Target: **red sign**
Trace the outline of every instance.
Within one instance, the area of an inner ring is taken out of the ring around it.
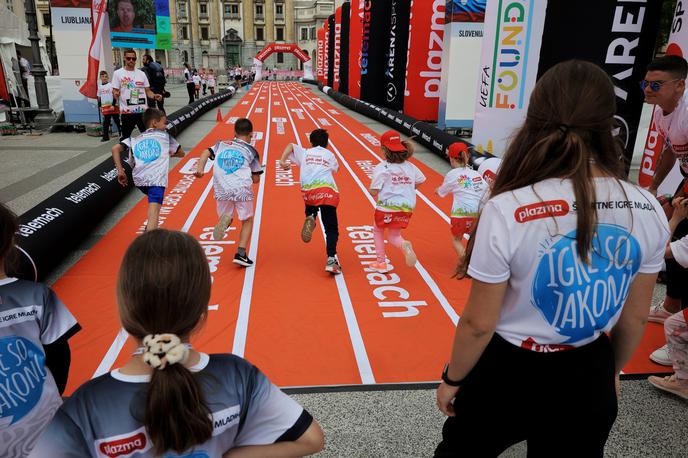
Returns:
[[[262,62],[274,52],[286,52],[294,54],[301,62],[306,62],[310,60],[309,56],[295,44],[280,44],[270,43],[262,50],[256,55],[256,59],[260,60]]]
[[[329,58],[329,49],[330,45],[329,40],[330,35],[329,32],[329,22],[325,21],[323,26],[324,36],[324,42],[323,65],[323,84],[327,85],[328,80]]]
[[[363,22],[363,17],[365,13],[366,0],[352,0],[351,4],[349,40],[349,63],[348,67],[349,77],[349,95],[354,98],[360,99],[361,85],[361,53]],[[370,14],[370,5],[368,5],[368,14]]]
[[[342,8],[340,5],[335,12],[335,24],[334,43],[333,86],[334,90],[339,91],[340,82],[341,46],[342,15]]]
[[[423,121],[437,121],[439,108],[445,11],[445,0],[432,0],[432,6],[428,5],[429,0],[413,0],[411,7],[410,32],[407,65],[407,73],[404,104],[404,113],[410,116]]]
[[[324,65],[325,45],[325,32],[324,28],[320,28],[317,32],[317,39],[316,60],[317,58],[316,67],[316,79],[319,81],[324,83],[324,79],[325,69]]]
[[[517,222],[522,223],[538,219],[550,217],[563,216],[569,213],[569,206],[568,202],[561,200],[554,200],[539,202],[517,208],[514,213],[514,217]]]

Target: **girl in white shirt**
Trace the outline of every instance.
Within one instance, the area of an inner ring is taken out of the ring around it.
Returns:
[[[626,180],[620,144],[613,136],[616,108],[614,86],[607,73],[592,63],[571,60],[552,67],[540,78],[532,92],[526,119],[507,149],[488,202],[481,212],[459,276],[471,275],[472,289],[457,327],[451,355],[437,391],[437,405],[448,417],[435,456],[496,456],[516,442],[528,441],[528,456],[602,457],[606,441],[617,414],[618,375],[634,352],[642,336],[658,271],[662,268],[664,251],[669,235],[667,219],[655,197]]]
[[[207,76],[207,86],[212,96],[215,94],[216,81],[214,71],[213,69],[209,69]]]

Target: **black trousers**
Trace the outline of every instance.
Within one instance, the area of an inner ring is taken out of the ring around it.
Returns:
[[[121,135],[120,139],[123,140],[130,137],[133,131],[134,127],[138,127],[140,133],[145,132],[146,128],[143,122],[143,113],[138,113],[134,114],[120,114],[121,126]]]
[[[561,352],[541,353],[517,347],[495,334],[474,368],[465,379],[457,394],[454,404],[456,416],[446,419],[442,433],[442,440],[435,452],[435,457],[496,457],[515,443],[527,440],[528,457],[564,457],[587,458],[602,457],[605,443],[617,415],[617,401],[614,380],[614,358],[610,341],[604,334],[594,342],[576,349]]]
[[[104,114],[103,117],[102,128],[103,132],[102,137],[104,139],[109,139],[110,129],[112,121],[114,121],[117,128],[119,134],[121,135],[122,130],[120,122],[120,114]]]
[[[314,206],[306,205],[305,210],[306,216],[312,216],[317,219],[318,210],[320,211],[325,232],[326,238],[326,249],[328,257],[334,257],[337,253],[337,245],[339,234],[336,207],[328,205]]]
[[[195,84],[192,82],[187,82],[186,85],[187,91],[189,96],[189,100],[188,104],[194,102],[195,98]]]

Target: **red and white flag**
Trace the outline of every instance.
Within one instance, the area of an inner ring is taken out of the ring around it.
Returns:
[[[101,57],[102,41],[102,35],[104,32],[107,21],[107,0],[92,0],[91,9],[91,18],[92,38],[88,58],[88,72],[86,81],[79,90],[86,98],[97,99],[99,65]]]

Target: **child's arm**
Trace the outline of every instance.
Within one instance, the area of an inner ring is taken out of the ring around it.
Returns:
[[[280,159],[280,165],[284,170],[290,169],[290,165],[286,163],[287,158],[293,153],[294,149],[294,145],[290,142],[286,147]]]
[[[209,149],[205,149],[201,154],[197,164],[197,169],[195,173],[193,174],[198,178],[199,178],[203,177],[205,172],[204,172],[206,164],[208,159],[211,155],[211,153]]]
[[[121,152],[125,150],[125,145],[120,143],[113,146],[112,151],[113,160],[115,164],[117,170],[118,176],[118,182],[123,186],[127,186],[128,182],[127,176],[123,168],[121,160]]]
[[[186,154],[181,146],[177,149],[177,151],[170,157],[177,157],[181,158],[185,157],[185,153]]]

